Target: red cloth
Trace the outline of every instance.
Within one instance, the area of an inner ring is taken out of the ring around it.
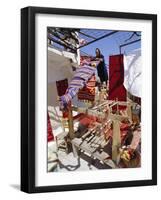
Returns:
[[[127,96],[126,94],[126,90],[123,84],[124,82],[124,70],[123,59],[123,55],[121,54],[119,55],[113,55],[109,57],[109,100],[113,100],[126,101]],[[119,106],[119,109],[125,109],[125,106]]]
[[[127,135],[129,129],[129,125],[124,123],[121,123],[120,128],[121,144],[122,143],[123,143],[125,138]],[[110,137],[112,138],[113,136],[113,130],[111,129],[110,128],[108,132],[109,136]]]
[[[58,96],[63,96],[65,94],[68,87],[68,79],[66,79],[62,80],[56,81],[56,84]],[[63,118],[67,118],[68,116],[68,112],[67,111],[63,111],[62,114],[63,114]]]
[[[48,132],[47,137],[49,143],[51,141],[54,140],[54,138],[51,125],[49,114],[47,115],[48,123],[48,127],[47,125]]]
[[[65,93],[68,87],[68,81],[69,80],[66,79],[62,80],[56,81],[56,85],[58,94],[58,96],[63,96]]]
[[[121,123],[120,127],[121,135],[121,142],[123,143],[127,135],[129,128],[129,124]]]

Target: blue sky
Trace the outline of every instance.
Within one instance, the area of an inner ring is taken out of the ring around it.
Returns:
[[[119,54],[119,45],[123,43],[127,43],[125,42],[132,34],[132,32],[128,32],[120,31],[117,35],[117,33],[113,35],[100,40],[86,46],[80,49],[83,51],[89,54],[94,56],[95,54],[95,49],[98,47],[101,51],[104,56],[105,60],[105,62],[108,66],[109,58],[109,56],[112,55]],[[141,47],[141,42],[137,42],[137,43],[132,44],[122,48],[122,53],[127,54],[132,51]],[[138,39],[136,36],[133,40]],[[132,40],[130,40],[126,42],[130,42]]]

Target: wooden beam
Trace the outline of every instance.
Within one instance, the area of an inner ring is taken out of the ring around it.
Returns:
[[[69,133],[69,138],[72,139],[74,138],[74,129],[73,120],[72,109],[70,105],[68,108],[68,119]]]
[[[113,120],[113,132],[112,147],[112,160],[116,162],[117,160],[117,159],[119,152],[119,147],[121,146],[121,142],[120,127],[120,122],[117,120]]]

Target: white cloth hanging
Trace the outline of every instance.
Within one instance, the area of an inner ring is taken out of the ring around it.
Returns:
[[[142,79],[142,71],[141,54],[141,49],[138,49],[131,52],[127,55],[124,55],[124,85],[127,91],[133,95],[139,97],[141,97]]]

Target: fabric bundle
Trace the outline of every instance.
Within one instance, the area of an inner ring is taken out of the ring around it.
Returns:
[[[95,74],[95,70],[96,70],[95,68],[87,65],[85,65],[81,67],[77,69],[77,70],[66,91],[65,95],[61,96],[60,99],[60,107],[61,109],[65,109],[65,108],[72,99],[79,91],[79,89],[82,89],[90,78]]]
[[[91,78],[83,88],[79,90],[78,95],[78,100],[83,100],[94,101],[95,99],[95,91],[96,79],[94,74]]]

